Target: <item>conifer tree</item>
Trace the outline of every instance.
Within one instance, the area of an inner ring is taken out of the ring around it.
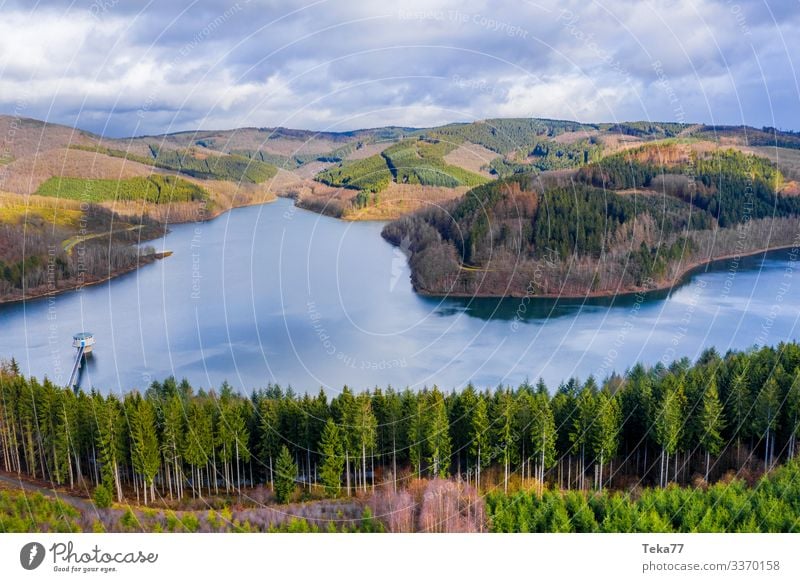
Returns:
[[[470,452],[475,458],[476,488],[480,491],[481,482],[480,479],[482,470],[488,466],[491,460],[490,436],[487,404],[485,398],[479,394],[473,411],[471,417],[470,444]]]
[[[185,433],[186,435],[184,404],[179,394],[171,394],[164,403],[161,412],[162,451],[170,496],[171,498],[174,487],[178,499],[182,499],[183,491],[183,458],[185,447]]]
[[[291,498],[296,488],[297,466],[290,453],[287,447],[283,445],[280,450],[276,465],[275,488],[274,488],[276,499],[279,503],[287,503]]]
[[[662,397],[657,410],[655,431],[656,440],[662,449],[661,460],[661,475],[660,482],[661,486],[665,486],[668,480],[669,470],[669,457],[677,452],[684,424],[685,402],[685,395],[682,381],[670,372],[664,378],[661,383]]]
[[[800,434],[800,366],[795,371],[791,384],[787,393],[785,410],[786,418],[785,424],[789,434],[788,453],[788,458],[791,459],[795,458],[797,447],[797,438]]]
[[[191,467],[193,488],[193,494],[202,497],[202,471],[204,467],[207,471],[209,494],[211,486],[211,476],[208,469],[214,444],[213,427],[213,420],[208,408],[199,401],[194,400],[189,403],[187,425],[188,431],[185,437],[185,458]]]
[[[584,488],[586,452],[591,451],[594,435],[597,409],[594,383],[588,381],[577,397],[575,412],[572,425],[572,430],[570,434],[571,452],[580,456],[579,487]]]
[[[621,421],[621,412],[618,399],[613,396],[604,389],[598,395],[596,402],[596,425],[593,434],[593,451],[599,462],[599,487],[602,491],[604,475],[603,470],[605,462],[616,455],[619,444],[619,436]]]
[[[771,468],[774,454],[774,440],[780,414],[781,404],[780,391],[774,374],[769,377],[757,396],[754,404],[753,423],[754,430],[764,442],[764,466],[765,472]]]
[[[515,442],[516,438],[515,421],[515,401],[509,389],[500,389],[495,396],[494,415],[494,431],[493,444],[496,446],[504,468],[504,492],[508,492],[508,485],[510,474],[510,467],[516,451]]]
[[[259,416],[259,423],[260,439],[259,443],[261,459],[267,469],[269,485],[274,487],[274,458],[279,454],[281,441],[279,427],[278,403],[275,399],[267,397],[261,400],[258,410]]]
[[[537,481],[539,481],[540,495],[543,491],[545,474],[548,469],[555,465],[556,459],[556,430],[553,412],[548,397],[546,393],[537,392],[533,399],[532,421],[530,433],[532,454],[536,460],[538,471]]]
[[[705,390],[702,401],[702,408],[700,412],[700,427],[699,442],[706,452],[706,465],[705,480],[708,481],[710,468],[710,458],[719,454],[724,442],[722,432],[725,426],[723,415],[723,408],[718,395],[716,378],[712,375]]]
[[[412,402],[413,409],[409,411],[408,432],[407,437],[410,461],[418,477],[421,477],[422,469],[422,464],[424,457],[425,431],[425,425],[423,397],[426,393],[423,391],[414,398]]]
[[[745,364],[741,363],[741,359],[737,357],[725,402],[725,406],[732,434],[736,442],[737,463],[740,461],[741,443],[742,439],[751,435],[751,428],[752,424],[749,417],[752,412],[753,397],[750,390],[748,374]]]
[[[118,502],[122,502],[122,491],[119,470],[119,462],[122,457],[119,445],[119,440],[121,428],[121,412],[118,400],[113,395],[105,398],[96,393],[93,400],[98,430],[98,446],[103,478],[102,483],[109,489],[115,489]]]
[[[428,421],[426,425],[426,438],[428,454],[428,460],[433,476],[446,477],[449,472],[449,465],[451,449],[451,443],[449,433],[449,423],[444,398],[438,388],[434,387],[430,395],[427,411]]]
[[[129,419],[131,442],[131,456],[134,469],[142,478],[144,498],[144,504],[148,505],[148,488],[152,500],[155,495],[154,480],[160,466],[160,458],[159,445],[157,437],[155,411],[151,402],[136,395],[130,408],[131,415]]]
[[[329,418],[326,423],[322,433],[320,448],[322,455],[322,462],[320,470],[320,476],[326,492],[330,496],[338,496],[341,491],[341,478],[344,467],[344,449],[339,429],[333,420]]]
[[[377,434],[377,423],[372,409],[370,397],[368,393],[361,393],[356,400],[355,415],[354,425],[357,445],[360,452],[362,465],[361,472],[361,477],[363,490],[367,491],[367,453],[373,451],[375,447]]]

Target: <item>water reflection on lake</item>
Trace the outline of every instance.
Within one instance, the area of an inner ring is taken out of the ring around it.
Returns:
[[[84,329],[94,332],[97,343],[81,384],[106,391],[145,386],[152,379],[173,375],[187,378],[197,386],[217,385],[225,379],[243,391],[275,381],[302,391],[328,387],[335,391],[347,384],[359,390],[379,385],[461,387],[470,380],[482,387],[542,377],[551,385],[571,376],[605,375],[614,370],[623,371],[638,360],[650,363],[686,356],[694,358],[706,347],[715,346],[719,352],[760,343],[772,344],[795,338],[800,305],[800,285],[786,252],[741,260],[736,271],[725,261],[696,273],[678,289],[646,296],[627,295],[611,299],[553,300],[426,298],[412,293],[405,256],[380,238],[381,223],[347,223],[294,208],[288,199],[266,205],[238,209],[207,223],[176,225],[166,237],[149,244],[174,252],[173,256],[101,285],[57,296],[51,305],[46,299],[0,307],[0,355],[16,357],[25,373],[66,383],[72,363],[71,334]]]

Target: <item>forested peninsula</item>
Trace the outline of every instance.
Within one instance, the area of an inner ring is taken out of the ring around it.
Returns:
[[[709,150],[694,143],[674,140],[627,150],[584,166],[567,176],[532,176],[523,174],[474,188],[461,199],[419,211],[388,224],[382,233],[386,239],[409,250],[413,284],[418,292],[431,295],[576,297],[611,295],[668,288],[680,282],[687,273],[698,266],[722,258],[740,257],[778,248],[791,248],[798,254],[800,199],[793,192],[783,193],[786,178],[768,159],[729,149]]]

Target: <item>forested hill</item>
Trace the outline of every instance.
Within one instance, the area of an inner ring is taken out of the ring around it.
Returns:
[[[584,166],[567,179],[552,180],[523,174],[474,188],[459,200],[429,208],[388,224],[383,233],[387,241],[410,248],[413,284],[418,291],[431,294],[508,295],[570,295],[607,294],[670,286],[691,266],[715,258],[793,244],[800,212],[800,197],[779,193],[785,182],[781,173],[768,159],[740,152],[669,142],[621,152]]]

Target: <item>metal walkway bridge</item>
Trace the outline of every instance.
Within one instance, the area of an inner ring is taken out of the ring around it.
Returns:
[[[75,382],[77,381],[77,377],[81,367],[82,360],[84,356],[85,346],[81,345],[83,346],[78,347],[75,361],[69,381],[68,386],[71,388],[75,386]]]

